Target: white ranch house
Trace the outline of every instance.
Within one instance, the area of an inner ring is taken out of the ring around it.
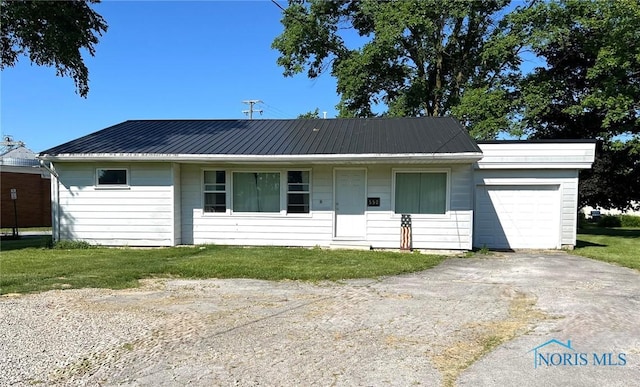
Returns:
[[[450,118],[375,118],[369,119],[285,120],[145,120],[127,121],[42,152],[39,157],[52,176],[53,235],[55,240],[82,240],[101,245],[124,246],[173,246],[183,244],[201,244],[400,248],[401,214],[411,215],[412,248],[420,249],[468,250],[483,246],[500,249],[573,247],[576,243],[578,170],[591,167],[595,150],[594,141],[501,141],[476,143],[458,122]]]

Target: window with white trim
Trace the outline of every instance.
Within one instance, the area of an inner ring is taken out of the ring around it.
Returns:
[[[397,172],[395,175],[395,214],[445,214],[447,203],[447,172]]]
[[[233,172],[233,199],[232,203],[234,212],[280,212],[280,172]]]
[[[310,171],[287,171],[287,213],[309,213],[310,205]]]
[[[226,212],[226,172],[223,170],[219,170],[215,171],[204,171],[204,212]]]
[[[109,187],[110,186],[129,186],[128,177],[128,170],[125,168],[96,168],[96,185]]]

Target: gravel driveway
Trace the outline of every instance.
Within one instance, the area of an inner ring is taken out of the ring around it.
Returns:
[[[148,280],[138,289],[118,290],[90,289],[53,291],[32,295],[0,297],[0,385],[166,385],[239,386],[328,385],[352,386],[409,385],[520,385],[629,386],[640,380],[640,272],[557,252],[497,254],[486,257],[449,259],[436,268],[418,273],[375,280],[353,280],[336,283],[272,282],[253,280]],[[534,366],[534,348],[553,339],[570,344],[571,350],[554,343],[538,350],[546,353],[569,352],[569,363]],[[579,360],[583,353],[588,363]]]

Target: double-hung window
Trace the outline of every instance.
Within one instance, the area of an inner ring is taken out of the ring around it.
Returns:
[[[226,212],[226,171],[204,171],[204,212]]]
[[[309,213],[310,203],[310,171],[287,171],[287,213]]]
[[[395,213],[400,214],[445,214],[447,205],[447,172],[397,172],[395,175]]]

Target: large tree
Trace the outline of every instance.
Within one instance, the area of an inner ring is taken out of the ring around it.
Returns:
[[[33,64],[56,67],[57,76],[69,76],[74,80],[77,92],[81,97],[86,97],[89,90],[89,81],[88,70],[83,60],[81,51],[85,50],[93,57],[98,39],[107,29],[107,25],[103,18],[90,7],[89,3],[98,3],[99,0],[36,1],[2,0],[0,5],[2,58],[1,68],[14,66],[22,54],[27,55]]]
[[[530,0],[512,8],[508,1],[379,1],[371,0],[337,1],[310,0],[306,1],[291,1],[283,16],[284,31],[272,44],[281,54],[278,61],[287,77],[304,71],[311,79],[328,72],[337,79],[337,91],[341,98],[339,109],[342,116],[371,116],[381,108],[386,116],[454,115],[479,139],[493,139],[500,131],[535,139],[596,139],[600,142],[593,170],[583,172],[581,180],[581,203],[597,206],[627,208],[635,201],[640,201],[640,101],[640,5],[637,0]],[[527,60],[537,66],[521,73],[523,52],[527,52]]]
[[[509,25],[502,20],[510,0],[472,1],[410,0],[396,1],[376,1],[372,0],[340,1],[311,0],[307,1],[291,1],[283,16],[284,32],[274,40],[273,45],[281,54],[277,63],[284,68],[284,76],[291,76],[305,71],[311,79],[329,71],[337,80],[337,91],[341,98],[338,108],[340,116],[355,116],[366,117],[375,115],[376,107],[386,109],[382,114],[393,116],[434,116],[456,114],[478,138],[492,138],[500,131],[508,128],[514,94],[511,75],[517,72],[520,61],[518,51],[521,47],[517,31],[507,31]],[[463,104],[470,109],[453,109]]]
[[[519,19],[530,32],[527,44],[543,63],[522,79],[520,86],[522,123],[530,138],[551,139],[598,139],[599,143],[596,161],[592,170],[583,172],[581,176],[580,204],[605,207],[629,208],[634,201],[640,201],[640,4],[635,0],[600,1],[596,0],[557,0],[537,3],[535,7],[522,11]]]

